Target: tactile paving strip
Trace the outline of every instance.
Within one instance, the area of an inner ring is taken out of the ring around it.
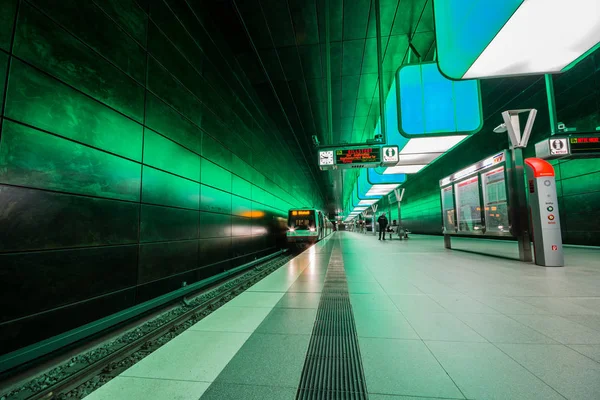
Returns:
[[[337,242],[333,250],[328,266],[326,277],[308,350],[296,399],[309,400],[340,399],[367,399],[368,397],[354,319],[347,284],[342,255]]]

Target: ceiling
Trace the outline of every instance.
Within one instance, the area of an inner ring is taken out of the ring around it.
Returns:
[[[224,35],[256,91],[291,148],[303,147],[304,151],[300,165],[306,165],[307,176],[316,175],[330,208],[339,205],[347,188],[342,187],[342,174],[338,172],[323,173],[318,171],[316,150],[312,144],[312,136],[316,134],[321,144],[356,143],[371,138],[379,115],[377,47],[374,0],[329,0],[329,14],[332,103],[332,139],[328,133],[328,103],[326,73],[326,0],[232,0],[221,3],[234,14],[224,22],[228,28]],[[384,86],[387,93],[397,68],[408,61],[409,37],[423,62],[434,58],[434,41],[432,0],[380,0],[381,13]]]

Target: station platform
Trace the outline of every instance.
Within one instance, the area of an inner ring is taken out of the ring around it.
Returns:
[[[489,255],[511,256],[515,243],[482,240],[454,239],[454,246],[471,252],[444,249],[442,237],[412,235],[409,240],[378,241],[372,234],[337,232],[317,244],[91,394],[87,399],[275,399],[320,398],[389,400],[400,399],[600,399],[600,249],[565,247],[566,268],[547,268]],[[341,316],[337,324],[330,324],[331,315]],[[359,385],[348,381],[348,376],[357,378]]]

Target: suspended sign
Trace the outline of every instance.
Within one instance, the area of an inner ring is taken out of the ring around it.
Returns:
[[[341,168],[371,168],[386,165],[395,165],[398,161],[399,151],[398,146],[366,146],[364,147],[355,147],[331,149],[319,151],[319,167],[323,170]]]
[[[544,159],[577,158],[593,158],[600,157],[600,135],[596,134],[589,134],[583,133],[581,134],[574,134],[567,136],[554,136],[537,143],[535,147],[536,153],[536,157]]]
[[[435,0],[433,3],[439,68],[443,74],[451,79],[468,79],[530,74],[557,73],[568,70],[600,46],[600,25],[597,20],[600,13],[600,2],[596,0],[577,0],[573,1],[559,0]]]

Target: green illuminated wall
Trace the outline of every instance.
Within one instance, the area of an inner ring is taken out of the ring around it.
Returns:
[[[294,162],[290,149],[280,144],[280,134],[257,99],[241,67],[222,44],[221,28],[210,25],[210,10],[201,2],[178,0],[88,0],[0,0],[0,106],[2,110],[0,141],[0,278],[2,282],[0,336],[4,353],[73,328],[215,274],[272,252],[281,244],[281,225],[290,207],[320,206],[320,194]]]
[[[502,122],[501,112],[510,109],[537,108],[538,114],[525,156],[534,157],[534,144],[549,135],[549,123],[544,78],[540,76],[481,80],[485,124],[483,130],[467,140],[441,159],[408,180],[402,206],[402,220],[414,232],[434,234],[441,234],[442,222],[438,183],[440,179],[507,147],[506,134],[494,134],[491,130]],[[600,162],[596,159],[554,161],[558,182],[561,223],[564,243],[600,246],[600,228],[597,222],[600,218]],[[558,121],[581,132],[594,130],[600,126],[600,51],[596,51],[570,71],[553,77],[555,88]]]

